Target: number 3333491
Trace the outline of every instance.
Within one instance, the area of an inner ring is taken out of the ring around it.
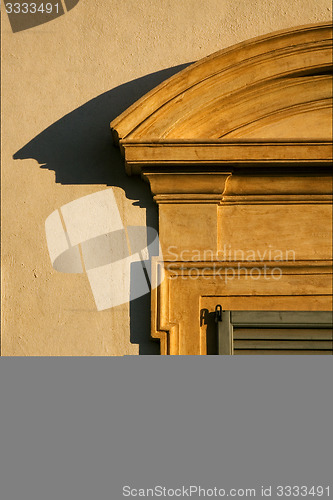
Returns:
[[[38,5],[35,3],[30,3],[26,2],[22,3],[14,2],[16,3],[5,2],[6,12],[9,14],[25,14],[44,13],[49,14],[54,13],[59,14],[59,3],[51,4],[53,3],[42,3]]]

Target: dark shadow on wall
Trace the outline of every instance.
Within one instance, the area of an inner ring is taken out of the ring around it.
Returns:
[[[131,326],[130,331],[130,339],[131,343],[139,345],[139,355],[159,355],[160,351],[159,345],[159,341],[151,339],[149,334],[151,325],[150,323],[151,299],[150,294],[146,294],[141,297],[130,301],[130,322]]]
[[[217,329],[215,319],[215,312],[209,312],[208,309],[201,309],[200,314],[200,326],[202,327],[206,324],[206,349],[207,355],[214,355],[218,354],[218,350]]]
[[[99,184],[107,186],[116,186],[123,189],[127,198],[133,200],[133,204],[146,209],[146,225],[158,230],[158,220],[157,207],[153,201],[149,186],[137,177],[129,177],[125,174],[124,163],[119,150],[112,145],[110,122],[146,93],[168,78],[185,68],[189,64],[184,64],[148,75],[119,86],[98,96],[65,116],[46,129],[13,155],[13,158],[22,160],[31,158],[37,160],[40,168],[55,171],[55,181],[64,185],[77,184]],[[140,299],[134,300],[130,306],[131,320],[131,341],[140,345],[140,354],[157,354],[156,345],[150,338],[150,296],[146,295]]]

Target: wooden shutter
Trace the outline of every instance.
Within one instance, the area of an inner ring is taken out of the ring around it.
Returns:
[[[273,311],[223,311],[220,318],[222,321],[218,322],[219,334],[219,354],[252,355],[329,355],[333,355],[333,332],[332,328],[333,316],[331,312],[298,312],[285,311],[281,312]]]

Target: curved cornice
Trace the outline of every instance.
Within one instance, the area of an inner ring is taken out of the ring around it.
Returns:
[[[165,141],[176,141],[263,140],[328,140],[331,132],[330,117],[332,93],[332,26],[329,22],[294,28],[255,38],[215,53],[197,62],[164,82],[140,99],[110,124],[116,141],[137,143]]]

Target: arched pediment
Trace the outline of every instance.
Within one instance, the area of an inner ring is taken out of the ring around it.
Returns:
[[[254,140],[258,141],[281,140],[330,140],[332,133],[331,125],[332,115],[332,26],[328,23],[300,27],[277,32],[250,40],[215,53],[188,67],[154,89],[129,108],[111,124],[115,139],[126,143],[189,141],[231,141]]]

